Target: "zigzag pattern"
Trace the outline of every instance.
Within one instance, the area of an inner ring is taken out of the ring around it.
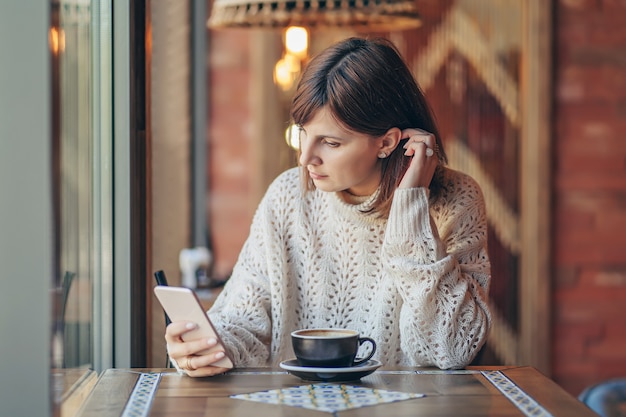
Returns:
[[[455,137],[446,138],[446,154],[448,155],[450,166],[455,169],[459,170],[472,176],[480,185],[484,194],[488,220],[503,245],[511,252],[516,255],[520,253],[520,242],[519,219],[511,207],[510,208],[487,173],[483,170],[480,162],[474,153]]]
[[[511,77],[495,53],[489,49],[489,44],[482,34],[474,21],[463,11],[455,6],[450,11],[440,26],[431,34],[429,42],[423,53],[415,58],[412,66],[419,84],[425,91],[433,84],[436,75],[444,65],[449,54],[454,48],[466,58],[477,72],[490,92],[498,102],[509,120],[514,126],[519,127],[520,119],[518,88],[517,82]]]

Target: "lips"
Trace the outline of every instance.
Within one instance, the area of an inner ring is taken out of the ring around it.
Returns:
[[[317,180],[322,179],[326,177],[327,176],[323,175],[310,171],[309,170],[309,174],[312,179]]]

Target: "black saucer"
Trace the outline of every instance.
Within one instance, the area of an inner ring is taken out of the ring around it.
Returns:
[[[291,374],[304,380],[313,381],[338,382],[356,381],[372,373],[383,364],[378,361],[373,359],[357,366],[336,368],[326,368],[303,366],[298,365],[296,358],[280,362],[280,367],[286,370]]]

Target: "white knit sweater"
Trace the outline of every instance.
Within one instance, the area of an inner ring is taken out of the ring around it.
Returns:
[[[479,185],[467,175],[448,169],[444,173],[444,188],[439,198],[429,203],[428,192],[425,188],[396,189],[388,220],[360,212],[370,205],[374,196],[357,205],[346,203],[338,193],[315,191],[303,195],[298,168],[293,168],[280,175],[270,186],[255,214],[251,229],[231,277],[209,313],[237,367],[274,365],[293,356],[289,332],[301,328],[350,328],[374,339],[379,347],[374,357],[386,365],[436,366],[443,369],[464,367],[469,364],[486,340],[490,324],[487,297],[490,279],[490,266],[487,253],[487,228],[484,202]]]

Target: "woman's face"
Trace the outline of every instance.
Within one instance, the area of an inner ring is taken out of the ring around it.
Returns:
[[[383,138],[374,138],[368,135],[348,130],[337,123],[325,107],[318,111],[311,120],[302,127],[300,150],[300,162],[308,171],[317,189],[328,192],[346,191],[354,195],[363,196],[370,195],[378,188],[381,178],[381,166],[378,155],[383,145]]]

